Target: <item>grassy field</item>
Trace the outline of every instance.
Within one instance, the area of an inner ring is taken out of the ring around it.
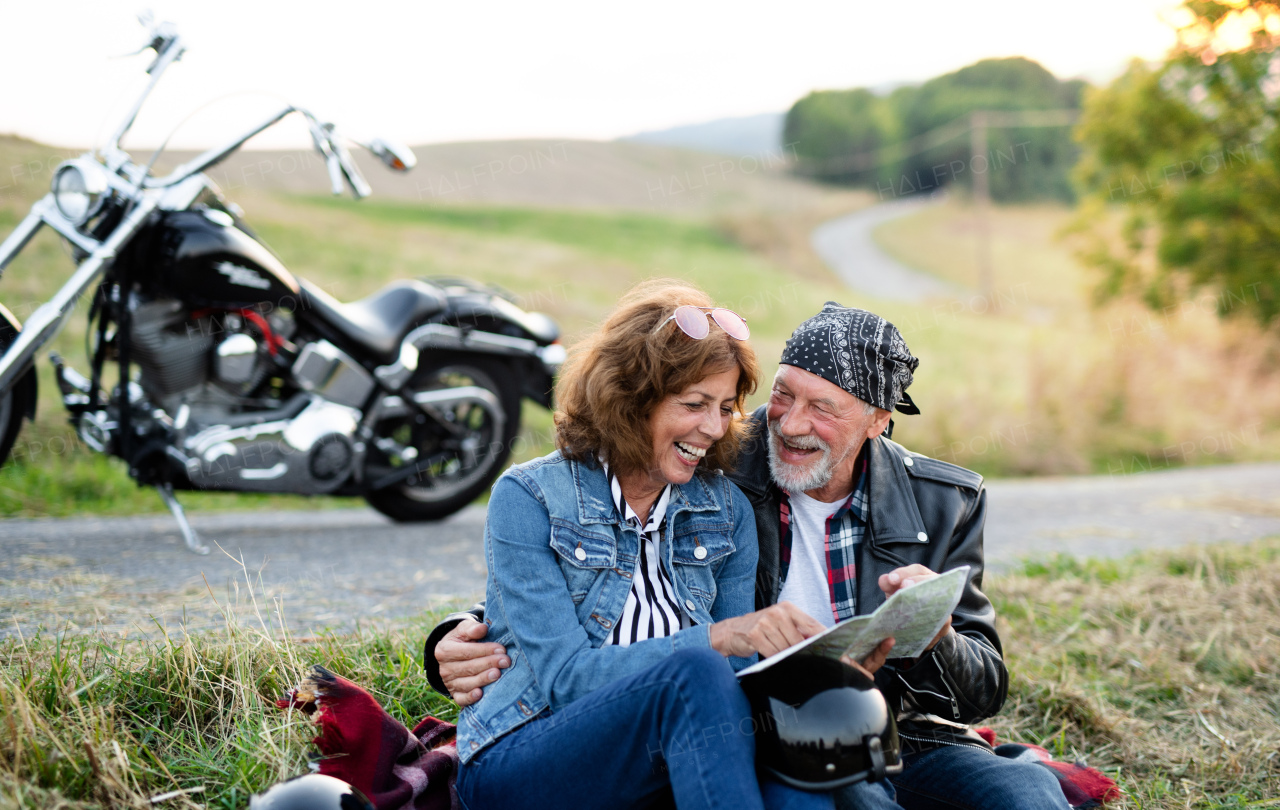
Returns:
[[[361,201],[279,193],[305,175],[300,172],[234,188],[232,196],[287,265],[345,301],[366,295],[395,278],[442,274],[466,276],[510,289],[527,308],[549,312],[563,326],[568,344],[601,319],[623,291],[642,279],[665,275],[694,282],[748,319],[768,376],[790,329],[829,300],[872,309],[895,321],[922,362],[912,391],[923,415],[898,419],[895,438],[918,451],[992,475],[1116,473],[1280,457],[1280,377],[1273,373],[1280,342],[1239,319],[1220,323],[1204,298],[1158,314],[1124,303],[1098,309],[1089,305],[1091,277],[1058,234],[1072,217],[1068,208],[1048,206],[996,208],[991,215],[994,293],[921,304],[889,303],[844,290],[809,248],[808,235],[817,222],[870,203],[868,196],[755,178],[788,204],[765,208],[754,202],[759,188],[728,206],[712,195],[702,205],[581,208],[551,175],[543,179],[549,207],[457,204],[448,198],[415,199],[397,185],[388,196]],[[25,516],[162,511],[158,496],[133,486],[117,461],[93,457],[76,442],[53,395],[51,368],[41,362],[41,410],[0,475],[0,515]],[[903,261],[972,290],[978,281],[973,211],[955,199],[881,227],[876,238]],[[59,241],[46,233],[5,273],[0,298],[23,318],[67,276],[71,266]],[[0,139],[0,163],[20,167],[17,179],[0,188],[0,233],[13,226],[44,189],[56,157],[38,145]],[[325,507],[359,505],[350,499],[191,493],[183,496],[190,509]],[[539,455],[550,448],[550,414],[527,404],[517,459]],[[85,370],[82,318],[74,319],[52,347]],[[637,183],[646,165],[628,151],[622,176]],[[649,170],[664,176],[677,164],[655,164]],[[534,192],[522,186],[512,199]]]
[[[1083,759],[1117,779],[1126,794],[1114,808],[1236,808],[1273,806],[1280,791],[1280,632],[1274,622],[1280,585],[1280,538],[1242,546],[1229,545],[1097,562],[1045,561],[1017,574],[988,579],[1013,684],[1005,710],[991,722],[1000,740],[1041,744],[1063,760]],[[277,711],[270,703],[318,663],[368,688],[400,720],[411,725],[427,713],[452,720],[455,708],[427,687],[419,663],[421,641],[439,613],[342,635],[296,638],[287,633],[287,605],[258,604],[248,620],[232,618],[226,595],[227,626],[219,632],[130,639],[92,634],[5,639],[0,648],[0,808],[150,807],[152,796],[185,790],[159,807],[243,808],[249,794],[305,769],[313,725],[298,713]],[[237,599],[252,601],[253,579],[247,575]]]
[[[1280,458],[1280,379],[1274,372],[1280,352],[1280,335],[1257,328],[1242,307],[1253,293],[1246,289],[1202,293],[1166,310],[1152,311],[1128,300],[1097,307],[1091,302],[1095,274],[1076,260],[1068,230],[1075,214],[1063,206],[996,207],[991,214],[992,293],[978,295],[978,229],[973,208],[961,197],[946,202],[881,226],[874,235],[885,249],[905,263],[975,291],[928,313],[908,312],[903,330],[913,348],[919,343],[912,329],[940,332],[962,345],[948,345],[943,356],[925,356],[918,376],[926,387],[925,374],[968,375],[972,384],[948,383],[920,418],[930,441],[917,449],[990,474],[1133,473],[1174,467]],[[1216,312],[1223,301],[1231,317],[1220,321]]]

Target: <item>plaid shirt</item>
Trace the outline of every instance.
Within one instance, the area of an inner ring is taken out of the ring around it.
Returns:
[[[826,522],[824,542],[829,592],[834,620],[838,622],[857,615],[855,548],[863,539],[867,522],[867,456],[863,451],[855,465],[855,485],[849,498]],[[792,539],[790,525],[790,504],[788,494],[783,490],[780,501],[780,556],[782,582],[786,581],[791,557]]]

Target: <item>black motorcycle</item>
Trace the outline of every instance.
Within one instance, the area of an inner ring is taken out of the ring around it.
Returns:
[[[173,494],[184,489],[362,496],[378,510],[398,521],[434,520],[450,515],[476,498],[502,470],[519,427],[522,397],[550,408],[553,378],[564,358],[557,325],[545,314],[525,312],[499,292],[461,279],[400,280],[359,301],[344,304],[286,269],[203,173],[292,112],[303,116],[337,195],[348,185],[358,199],[370,192],[337,130],[305,109],[289,106],[223,147],[211,149],[159,178],[119,147],[152,87],[184,50],[184,42],[170,23],[150,27],[151,80],[104,148],[59,166],[49,192],[0,246],[0,270],[7,266],[42,226],[50,226],[68,242],[78,266],[71,278],[23,324],[0,305],[0,462],[7,458],[25,418],[34,418],[36,398],[35,356],[62,328],[80,297],[90,293],[88,378],[51,354],[62,399],[84,444],[123,460],[137,483],[156,487],[182,528],[188,548],[207,554]],[[394,171],[409,171],[416,162],[411,150],[377,138],[362,145]]]

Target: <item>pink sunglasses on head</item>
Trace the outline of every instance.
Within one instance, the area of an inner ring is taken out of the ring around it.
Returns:
[[[679,328],[689,337],[699,340],[706,338],[710,332],[708,319],[714,320],[727,335],[738,340],[747,340],[751,335],[745,320],[738,314],[723,308],[701,307],[690,305],[683,305],[676,308],[673,314],[663,324],[674,320]]]

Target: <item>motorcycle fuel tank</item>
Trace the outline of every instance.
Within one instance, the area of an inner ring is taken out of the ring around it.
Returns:
[[[158,225],[158,257],[154,282],[175,297],[196,305],[223,308],[241,308],[266,303],[279,307],[296,308],[299,300],[298,282],[269,249],[236,225],[231,216],[215,209],[205,209],[167,213]]]

